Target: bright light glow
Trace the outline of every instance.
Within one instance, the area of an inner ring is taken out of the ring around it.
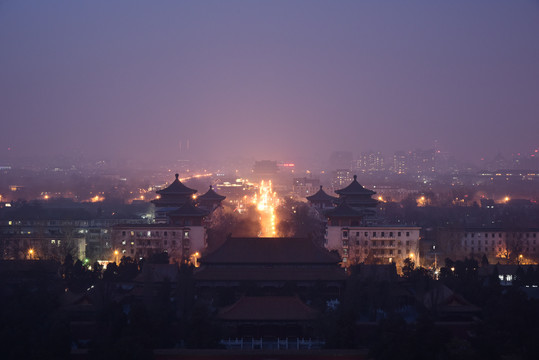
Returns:
[[[84,201],[87,202],[95,203],[98,202],[102,202],[105,198],[103,196],[95,195],[94,197],[90,198],[91,199]]]
[[[272,184],[271,180],[266,183],[262,180],[259,187],[259,192],[253,198],[253,204],[255,204],[260,215],[261,229],[260,237],[271,237],[277,235],[276,228],[276,221],[275,208],[280,204],[276,194],[272,189]]]

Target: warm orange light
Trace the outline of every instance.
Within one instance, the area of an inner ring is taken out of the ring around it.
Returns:
[[[278,206],[279,200],[276,193],[272,189],[272,182],[268,181],[267,183],[262,180],[260,184],[258,193],[253,198],[253,204],[255,204],[260,214],[260,218],[262,229],[260,236],[264,237],[277,235],[275,228],[276,221],[275,208]]]

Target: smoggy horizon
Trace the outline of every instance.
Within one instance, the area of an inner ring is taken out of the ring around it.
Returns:
[[[33,157],[80,156],[95,158],[167,161],[185,157],[220,160],[238,157],[279,160],[320,159],[325,162],[333,151],[382,151],[389,157],[394,151],[435,148],[454,155],[458,159],[476,162],[482,157],[531,151],[539,146],[539,41],[539,2],[457,1],[446,3],[426,1],[405,2],[349,1],[289,1],[256,2],[232,1],[133,3],[128,1],[79,3],[64,1],[3,2],[0,6],[0,116],[2,124],[0,157]]]

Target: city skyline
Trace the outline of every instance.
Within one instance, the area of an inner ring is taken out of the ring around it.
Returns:
[[[370,149],[390,154],[397,150],[430,149],[436,140],[439,149],[473,161],[500,152],[505,155],[537,149],[539,106],[536,101],[539,90],[539,46],[533,35],[539,33],[539,6],[536,2],[459,1],[446,4],[417,1],[406,4],[395,2],[277,2],[267,3],[227,2],[136,4],[123,2],[82,4],[67,2],[5,2],[0,5],[0,78],[2,133],[2,155],[37,156],[76,155],[99,158],[133,158],[148,161],[170,160],[180,157],[188,146],[193,157],[219,160],[247,155],[259,159],[286,159],[292,157],[327,159],[334,150],[352,151],[354,155]]]

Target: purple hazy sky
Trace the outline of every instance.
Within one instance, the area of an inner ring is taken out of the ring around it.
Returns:
[[[456,1],[284,1],[0,1],[0,157],[11,147],[13,153],[24,155],[84,154],[89,157],[123,157],[165,159],[179,157],[180,141],[184,150],[188,139],[192,153],[217,159],[240,155],[263,159],[285,160],[315,155],[327,158],[332,150],[366,151],[379,150],[389,154],[398,149],[432,148],[436,139],[440,149],[470,159],[502,153],[525,152],[539,146],[539,1]]]

